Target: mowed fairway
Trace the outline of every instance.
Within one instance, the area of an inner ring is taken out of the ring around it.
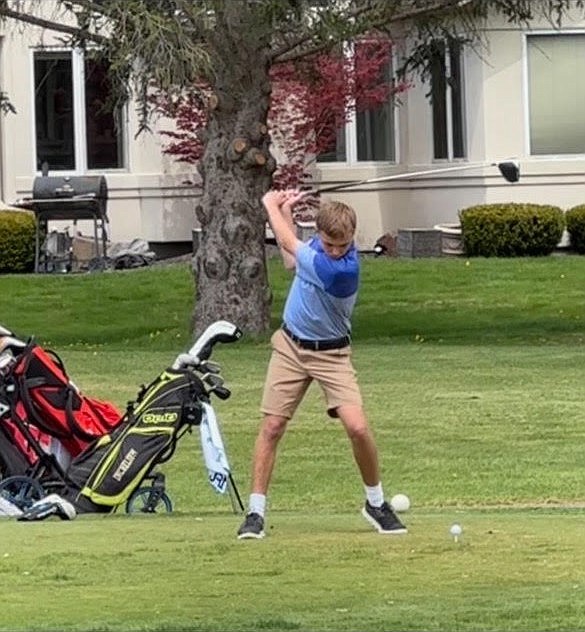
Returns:
[[[582,515],[567,512],[465,511],[435,513],[420,508],[411,515],[409,536],[388,540],[368,532],[357,515],[335,512],[277,512],[273,518],[274,529],[264,541],[250,544],[234,540],[233,517],[195,513],[148,517],[79,518],[76,522],[2,526],[3,629],[156,630],[515,630],[582,629],[585,568]],[[455,516],[467,529],[457,545],[447,537],[444,523]]]
[[[234,535],[242,517],[233,513],[229,498],[217,495],[206,482],[197,429],[183,438],[173,459],[162,466],[176,511],[169,515],[82,516],[70,523],[53,520],[32,524],[0,520],[0,588],[4,597],[0,630],[34,630],[579,630],[585,628],[585,455],[585,361],[585,259],[571,256],[520,260],[364,260],[362,291],[356,311],[354,358],[380,452],[387,495],[405,491],[413,506],[403,517],[409,529],[408,536],[378,536],[359,514],[364,494],[340,424],[326,419],[318,390],[312,388],[283,441],[271,491],[266,540],[240,543]],[[192,284],[187,267],[177,266],[115,274],[72,277],[0,277],[4,298],[0,308],[0,323],[24,335],[33,334],[60,352],[75,382],[87,393],[115,401],[121,407],[187,347]],[[258,407],[269,347],[266,337],[217,347],[213,358],[220,362],[233,398],[216,404],[236,482],[245,498],[252,447],[259,418]],[[277,326],[288,280],[276,261],[270,263],[275,296],[273,325]],[[448,530],[455,521],[463,526],[463,535],[455,543]]]

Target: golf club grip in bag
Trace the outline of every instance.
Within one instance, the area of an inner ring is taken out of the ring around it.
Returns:
[[[169,459],[174,452],[178,432],[183,428],[201,424],[202,413],[199,398],[206,395],[203,384],[191,371],[168,369],[140,393],[134,405],[130,406],[125,423],[111,433],[103,436],[72,462],[67,472],[67,477],[78,489],[67,491],[67,498],[74,503],[79,512],[109,512],[126,501],[156,465]]]
[[[83,395],[69,379],[62,361],[54,352],[47,351],[31,341],[19,355],[13,369],[16,401],[23,408],[23,418],[26,422],[60,441],[73,457],[79,454],[94,440],[115,428],[121,421],[122,415],[113,404]]]

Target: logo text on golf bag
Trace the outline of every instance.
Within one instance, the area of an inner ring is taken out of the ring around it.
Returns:
[[[146,424],[172,424],[176,422],[178,418],[178,412],[166,412],[164,413],[145,413],[142,417],[142,422]]]
[[[209,480],[212,486],[218,491],[222,493],[225,492],[227,484],[228,479],[226,475],[217,471],[209,474]]]
[[[136,458],[138,454],[137,450],[131,448],[126,454],[123,459],[120,465],[113,475],[113,478],[120,482],[126,472],[130,467]]]

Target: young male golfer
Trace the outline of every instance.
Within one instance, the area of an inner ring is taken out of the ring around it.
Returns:
[[[267,492],[275,462],[277,446],[311,382],[315,379],[324,393],[329,415],[340,419],[350,440],[354,456],[364,484],[366,497],[362,515],[382,534],[403,534],[407,531],[384,498],[375,443],[363,410],[361,395],[351,361],[350,336],[350,319],[356,299],[359,281],[359,265],[358,254],[353,242],[356,226],[356,213],[345,204],[334,202],[321,204],[316,216],[317,234],[305,244],[296,237],[291,209],[306,195],[296,190],[279,191],[271,190],[263,198],[263,203],[286,266],[295,268],[295,274],[284,309],[283,324],[271,337],[272,353],[267,372],[261,408],[264,415],[254,449],[249,511],[237,534],[239,539],[263,539]]]

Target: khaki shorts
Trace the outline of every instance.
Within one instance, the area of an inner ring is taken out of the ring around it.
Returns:
[[[314,380],[319,384],[324,394],[329,415],[337,418],[336,407],[343,405],[351,405],[362,406],[362,399],[355,372],[351,360],[351,347],[322,351],[313,351],[300,348],[280,328],[272,335],[271,342],[273,350],[268,367],[261,406],[261,413],[281,416],[290,419],[303,398],[310,383]]]

